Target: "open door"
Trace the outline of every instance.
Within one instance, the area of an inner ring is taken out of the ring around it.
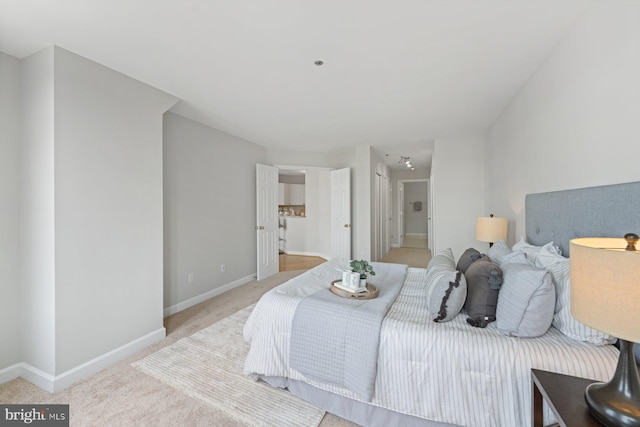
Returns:
[[[332,258],[347,259],[351,259],[351,209],[350,178],[350,168],[342,169],[331,171],[331,254]]]
[[[258,164],[256,164],[257,204],[257,218],[256,223],[257,245],[257,280],[261,280],[279,272],[278,229],[278,169],[274,167]]]

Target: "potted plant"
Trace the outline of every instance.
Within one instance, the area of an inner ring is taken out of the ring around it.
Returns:
[[[362,288],[366,287],[366,280],[368,274],[375,275],[375,271],[374,271],[372,266],[365,260],[354,260],[350,262],[351,271],[360,275],[360,287]]]

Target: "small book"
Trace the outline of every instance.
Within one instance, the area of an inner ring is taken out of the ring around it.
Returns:
[[[366,292],[367,288],[366,287],[362,287],[355,289],[353,289],[343,285],[342,281],[338,281],[333,283],[334,286],[342,290],[353,293],[359,293]]]

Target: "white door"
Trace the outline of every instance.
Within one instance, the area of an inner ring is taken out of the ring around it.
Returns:
[[[257,243],[257,279],[261,280],[279,272],[278,229],[278,169],[274,167],[258,164],[256,164],[257,204],[257,219],[256,223]]]
[[[373,238],[374,246],[372,260],[379,261],[389,252],[389,217],[388,200],[390,199],[389,192],[389,181],[387,177],[376,174],[374,194],[374,204],[375,208],[374,215],[374,234]]]
[[[428,182],[428,204],[427,208],[428,212],[428,248],[432,251],[432,255],[435,252],[434,247],[434,238],[435,230],[434,223],[433,198],[433,191],[434,187],[433,180],[432,176]]]
[[[351,205],[350,182],[350,168],[342,169],[331,171],[331,254],[332,258],[351,259]]]
[[[381,230],[380,235],[381,239],[380,248],[381,251],[379,255],[381,260],[389,251],[390,231],[390,217],[389,202],[391,198],[390,193],[390,186],[388,177],[381,176],[380,195],[380,208]]]
[[[398,185],[398,236],[399,246],[403,248],[404,234],[404,182],[399,182]]]
[[[371,261],[380,261],[380,180],[381,176],[376,173],[374,182],[373,197],[374,198],[373,203],[374,208],[373,213],[373,225],[372,248]]]

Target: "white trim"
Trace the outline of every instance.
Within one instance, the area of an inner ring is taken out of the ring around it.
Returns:
[[[309,256],[318,257],[322,258],[326,260],[330,260],[333,259],[329,256],[320,253],[310,252],[293,251],[289,251],[285,250],[284,253],[288,255]]]
[[[162,327],[119,347],[82,364],[59,375],[54,376],[30,365],[27,363],[22,362],[0,371],[0,384],[21,377],[39,387],[51,393],[57,392],[92,375],[133,354],[147,347],[160,341],[166,337],[166,329]]]
[[[392,245],[393,248],[400,248],[401,246],[400,244],[394,243]]]
[[[425,238],[427,237],[427,233],[405,233],[405,236],[419,237],[423,237]]]
[[[26,363],[20,363],[20,374],[19,376],[32,383],[40,388],[45,390],[51,393],[55,392],[55,376],[45,372]]]
[[[3,384],[19,377],[20,377],[21,363],[17,363],[1,370],[0,371],[0,384]]]
[[[256,278],[256,273],[246,276],[222,286],[211,290],[199,295],[186,300],[177,304],[164,308],[163,315],[165,317],[184,310],[223,293],[227,291],[250,282]]]

